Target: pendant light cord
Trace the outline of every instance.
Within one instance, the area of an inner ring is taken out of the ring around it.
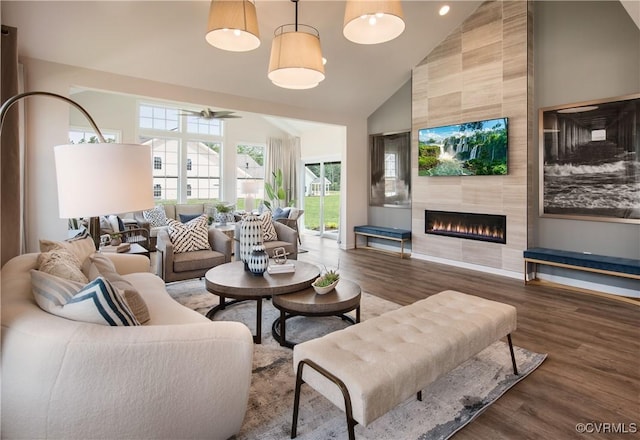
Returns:
[[[295,3],[295,32],[298,32],[298,1],[300,0],[290,0]]]

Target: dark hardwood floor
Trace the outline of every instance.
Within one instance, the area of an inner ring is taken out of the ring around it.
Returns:
[[[536,352],[547,353],[548,357],[536,371],[505,394],[477,419],[454,436],[455,439],[555,439],[640,438],[640,417],[640,306],[597,296],[548,286],[527,286],[520,280],[414,259],[401,259],[395,256],[364,249],[341,251],[333,240],[303,235],[302,248],[310,251],[299,255],[298,259],[335,268],[338,261],[341,276],[359,283],[363,291],[405,305],[447,289],[451,289],[510,304],[518,310],[518,330],[512,335],[514,344]],[[576,424],[585,423],[590,433],[577,433]]]

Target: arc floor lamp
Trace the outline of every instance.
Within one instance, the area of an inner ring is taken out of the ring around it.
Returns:
[[[21,100],[31,96],[44,96],[64,101],[76,108],[84,115],[99,139],[99,143],[91,143],[60,145],[54,147],[59,213],[60,218],[91,218],[89,232],[98,247],[100,234],[98,216],[136,211],[150,208],[154,205],[153,192],[153,180],[151,163],[152,151],[149,145],[113,143],[107,143],[92,117],[80,104],[62,95],[41,91],[34,91],[18,94],[6,100],[0,108],[0,135],[5,117],[12,105]]]

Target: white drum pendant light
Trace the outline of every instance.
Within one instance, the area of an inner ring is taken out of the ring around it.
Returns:
[[[207,42],[215,47],[228,51],[239,52],[249,51],[257,48],[260,44],[258,24],[254,1],[244,0],[212,0],[209,13],[207,32],[205,37]]]
[[[351,41],[360,44],[376,44],[386,42],[394,39],[400,35],[405,30],[405,24],[403,20],[402,6],[400,0],[348,0],[346,3],[343,32],[344,36]]]
[[[290,0],[295,3],[296,11],[295,24],[284,25],[277,28],[274,34],[269,64],[268,77],[276,86],[292,89],[309,89],[317,86],[325,77],[321,46],[318,30],[310,26],[298,24],[298,0]]]

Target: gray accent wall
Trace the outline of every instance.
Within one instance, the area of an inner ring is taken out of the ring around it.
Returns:
[[[401,132],[410,131],[411,127],[411,103],[412,97],[411,80],[408,80],[404,85],[370,116],[367,121],[369,135],[375,134]],[[411,230],[411,208],[385,207],[369,206],[368,211],[368,223],[373,225],[394,227]],[[369,159],[369,151],[367,146],[367,162]]]
[[[640,92],[640,31],[622,5],[616,1],[553,1],[538,1],[534,3],[535,102],[535,127],[538,127],[538,109],[551,106],[627,95]],[[632,258],[640,258],[640,225],[620,223],[544,218],[535,213],[531,218],[533,235],[530,239],[530,247],[535,246]],[[538,170],[539,163],[535,163],[533,195],[537,201],[539,177]],[[539,145],[538,133],[536,129],[534,148]],[[540,161],[540,155],[533,155]]]

